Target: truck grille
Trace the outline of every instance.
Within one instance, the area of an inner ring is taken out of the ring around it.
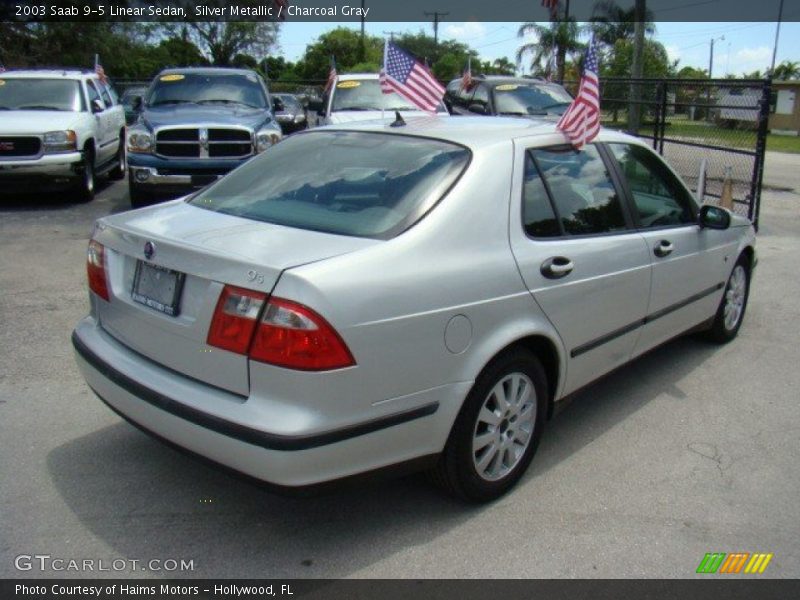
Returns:
[[[157,132],[156,140],[156,153],[163,156],[181,158],[243,158],[249,156],[253,153],[252,135],[249,131],[238,129],[213,128],[205,129],[170,129]]]
[[[41,150],[41,142],[40,138],[33,136],[2,136],[0,139],[0,158],[19,158],[34,157],[39,155]]]

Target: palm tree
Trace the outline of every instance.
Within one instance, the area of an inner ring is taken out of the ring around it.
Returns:
[[[598,42],[612,48],[618,39],[632,40],[634,38],[636,15],[636,6],[626,10],[620,7],[612,0],[600,0],[594,5],[593,15],[590,19],[591,28]],[[646,34],[651,35],[655,33],[654,15],[649,9],[645,9],[645,19],[644,26]]]
[[[773,79],[780,80],[787,80],[800,78],[800,62],[786,60],[776,66],[772,75]]]
[[[515,64],[510,61],[507,57],[500,57],[502,58],[495,59],[492,64],[492,68],[495,73],[503,75],[512,75],[516,72]]]
[[[521,64],[526,55],[531,55],[530,68],[533,71],[543,72],[548,70],[547,65],[551,58],[554,47],[557,47],[557,81],[563,81],[565,60],[567,54],[574,54],[584,49],[584,45],[578,41],[582,29],[573,18],[568,19],[570,20],[554,22],[547,26],[533,22],[523,23],[518,30],[518,37],[523,38],[529,35],[535,35],[537,39],[533,42],[523,44],[518,48],[516,56],[518,64]]]

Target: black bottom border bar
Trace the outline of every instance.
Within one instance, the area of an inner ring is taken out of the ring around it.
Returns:
[[[267,579],[251,580],[217,579],[0,579],[0,596],[5,600],[17,598],[35,598],[45,600],[74,600],[88,598],[107,600],[145,598],[149,600],[220,599],[263,600],[267,598],[345,600],[357,599],[406,600],[410,598],[475,600],[501,596],[504,600],[543,598],[550,600],[597,600],[627,598],[668,599],[679,597],[683,599],[776,600],[800,596],[800,579],[764,579],[731,575],[716,576],[712,579],[674,580],[655,579],[639,580],[606,579],[554,580],[493,580],[345,579]]]

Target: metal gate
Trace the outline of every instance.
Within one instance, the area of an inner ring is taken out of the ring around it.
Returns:
[[[604,127],[629,130],[629,112],[634,105],[640,106],[640,125],[634,134],[650,140],[653,146],[696,192],[702,159],[706,159],[706,182],[704,203],[719,203],[726,179],[730,180],[733,193],[733,207],[736,212],[746,216],[758,227],[759,207],[762,186],[771,92],[771,80],[716,79],[712,80],[684,79],[601,79],[601,103]]]

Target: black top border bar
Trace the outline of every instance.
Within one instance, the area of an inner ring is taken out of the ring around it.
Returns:
[[[435,9],[439,22],[545,22],[550,20],[550,10],[542,5],[541,0],[502,0],[496,3],[485,0],[374,0],[42,0],[0,0],[0,15],[3,21],[150,21],[154,22],[209,21],[269,21],[298,22],[360,22],[363,18],[369,22],[429,22]],[[647,0],[648,22],[776,22],[779,18],[780,0]],[[565,14],[579,22],[590,21],[600,0],[559,0],[558,15],[561,19]],[[784,0],[781,21],[800,21],[800,4],[793,0]],[[621,10],[632,11],[635,0],[615,0]]]

